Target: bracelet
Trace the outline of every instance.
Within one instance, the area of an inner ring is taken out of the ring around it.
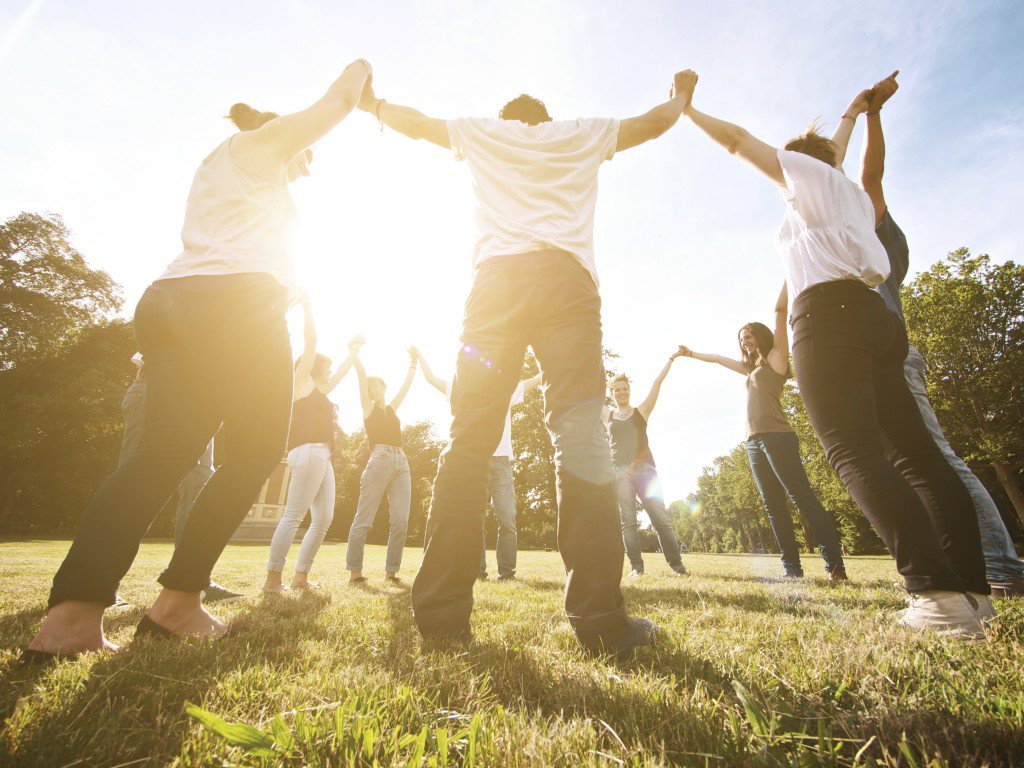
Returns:
[[[381,104],[386,102],[386,100],[381,98],[377,100],[375,107],[375,116],[378,121],[381,133],[383,130],[384,125],[380,116],[380,112]]]
[[[841,120],[844,119],[851,119],[855,121],[856,121],[856,117],[855,115],[851,115],[847,113],[844,113],[841,118]]]

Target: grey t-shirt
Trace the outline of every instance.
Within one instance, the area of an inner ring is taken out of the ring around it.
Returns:
[[[909,270],[909,247],[904,233],[892,218],[887,208],[882,220],[877,224],[875,231],[888,256],[891,271],[889,277],[876,288],[889,310],[895,313],[905,325],[905,321],[900,294],[900,288]]]

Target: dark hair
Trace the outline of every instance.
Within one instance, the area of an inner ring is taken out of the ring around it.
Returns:
[[[499,112],[499,118],[505,120],[516,120],[531,125],[535,125],[545,122],[550,122],[551,120],[545,105],[542,101],[526,94],[521,94],[506,104]]]
[[[806,132],[790,140],[784,145],[784,149],[799,152],[819,160],[832,167],[836,167],[837,149],[835,142],[819,133],[820,126],[816,118],[808,127]]]
[[[756,340],[758,349],[754,356],[747,352],[740,341],[741,361],[751,371],[758,367],[768,365],[767,357],[775,344],[774,333],[761,322],[750,322],[741,327],[737,333],[738,342],[744,330],[749,330]]]
[[[316,369],[318,365],[326,365],[329,369],[332,362],[328,356],[320,353],[315,353],[315,358],[311,368],[311,372]],[[302,359],[302,355],[295,360],[293,367],[296,371]]]
[[[244,103],[236,103],[231,107],[227,116],[241,131],[255,130],[273,119],[279,117],[278,113],[270,112],[262,112]]]

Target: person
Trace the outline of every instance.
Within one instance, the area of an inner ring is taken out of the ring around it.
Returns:
[[[747,434],[746,447],[751,470],[780,552],[785,578],[802,578],[804,574],[792,521],[786,503],[788,495],[809,525],[811,535],[818,545],[829,581],[844,581],[848,578],[834,522],[812,489],[801,459],[798,439],[782,407],[781,398],[784,385],[790,375],[787,315],[788,294],[784,283],[775,306],[775,332],[760,322],[747,323],[737,332],[741,359],[697,352],[686,346],[680,346],[681,353],[687,357],[720,365],[746,377],[747,403]]]
[[[967,488],[978,520],[987,578],[995,597],[1024,597],[1024,563],[1018,557],[1006,526],[992,497],[978,478],[955,452],[945,435],[928,398],[926,386],[926,364],[919,350],[910,345],[904,365],[904,374],[925,424],[942,454]],[[897,89],[896,72],[870,89],[867,108],[861,177],[862,185],[871,200],[875,216],[875,232],[886,251],[891,271],[889,277],[877,287],[887,307],[905,325],[905,319],[899,290],[909,270],[909,249],[906,237],[893,218],[883,192],[882,178],[884,173],[885,149],[880,110]],[[845,154],[848,132],[838,150]]]
[[[289,589],[282,584],[282,575],[288,552],[306,512],[310,511],[310,524],[302,539],[290,589],[305,590],[320,586],[309,581],[308,575],[333,518],[336,491],[332,456],[337,425],[337,407],[327,398],[352,367],[354,358],[362,342],[360,336],[349,341],[350,356],[331,374],[331,359],[316,351],[317,338],[311,303],[307,295],[303,293],[300,299],[304,310],[304,350],[294,365],[292,415],[289,432],[287,462],[290,475],[284,512],[272,537],[263,592],[278,593]]]
[[[686,575],[686,569],[681,560],[680,548],[666,509],[660,481],[648,440],[647,427],[663,383],[679,353],[675,352],[668,360],[654,381],[646,398],[635,408],[630,404],[631,384],[624,373],[610,380],[609,387],[615,408],[604,408],[602,416],[608,430],[624,547],[632,569],[629,576],[636,577],[643,575],[645,570],[640,543],[636,502],[638,497],[657,535],[663,555],[672,571],[678,575]]]
[[[677,95],[643,115],[625,120],[598,118],[553,121],[541,101],[524,93],[503,106],[497,120],[482,118],[436,119],[376,97],[372,85],[365,89],[359,106],[399,133],[450,149],[456,160],[466,160],[474,182],[479,236],[474,253],[475,274],[464,314],[462,340],[452,387],[452,437],[439,462],[427,524],[427,545],[412,590],[414,618],[423,637],[433,642],[466,642],[472,638],[469,626],[488,491],[490,458],[499,442],[511,397],[518,383],[527,345],[532,346],[540,365],[545,389],[546,422],[554,444],[558,497],[558,546],[567,572],[565,609],[578,639],[587,652],[625,656],[655,640],[656,625],[644,619],[628,618],[620,588],[623,552],[608,444],[600,419],[605,389],[599,295],[593,244],[593,231],[599,166],[615,154],[660,136],[677,122],[685,102]]]
[[[140,351],[146,359],[147,401],[138,450],[103,483],[92,500],[67,555],[54,578],[47,615],[24,655],[25,663],[41,663],[91,650],[116,649],[103,635],[102,618],[154,517],[221,426],[225,460],[196,500],[168,566],[158,579],[163,589],[140,623],[135,635],[220,637],[228,627],[202,608],[201,593],[210,586],[210,574],[224,546],[256,498],[264,480],[280,460],[287,436],[292,386],[291,355],[285,315],[294,286],[290,244],[297,217],[287,185],[309,172],[310,146],[334,128],[352,110],[371,71],[368,62],[358,60],[350,64],[322,98],[305,110],[280,117],[242,104],[233,105],[229,117],[239,129],[206,156],[195,175],[185,212],[182,252],[142,296],[136,309],[134,324]]]
[[[136,376],[122,400],[122,410],[125,428],[119,459],[119,466],[125,463],[138,447],[143,425],[143,416],[147,391],[144,358],[137,352],[131,359],[136,366]],[[186,520],[195,501],[202,489],[215,472],[213,460],[214,440],[211,440],[194,466],[187,472],[178,485],[174,534],[175,547],[180,544]],[[240,599],[242,595],[212,581],[209,587],[202,591],[202,601],[206,603],[231,602]],[[119,595],[115,595],[115,607],[126,604]]]
[[[365,543],[383,497],[387,495],[389,506],[389,530],[385,568],[385,580],[396,585],[403,583],[398,575],[401,566],[407,534],[411,500],[411,474],[407,458],[402,448],[401,423],[396,413],[408,393],[416,373],[416,358],[410,349],[410,364],[405,378],[395,397],[385,405],[386,384],[380,377],[368,376],[358,354],[352,356],[359,380],[360,396],[370,456],[360,478],[360,491],[355,515],[349,532],[346,551],[346,569],[350,572],[349,583],[353,585],[364,584],[367,580],[362,574]]]
[[[512,419],[511,408],[506,414],[505,427],[500,441],[491,459],[488,494],[497,525],[496,556],[499,581],[515,581],[517,560],[516,493],[512,464],[514,454],[512,442]],[[424,356],[413,346],[423,377],[451,402],[451,382],[434,375]],[[519,382],[510,399],[510,406],[521,404],[525,398],[525,394],[540,385],[541,375],[536,375]],[[485,536],[481,553],[479,580],[488,579]]]
[[[742,128],[702,113],[690,104],[685,111],[691,121],[714,141],[744,159],[778,186],[787,205],[776,241],[787,273],[795,373],[808,416],[827,458],[894,557],[909,594],[909,607],[897,617],[906,626],[972,638],[984,637],[984,623],[992,614],[977,521],[966,488],[940,453],[922,419],[902,372],[908,346],[905,329],[873,289],[889,275],[888,257],[874,232],[874,214],[869,196],[844,174],[837,162],[836,143],[812,129],[778,149],[761,141]],[[864,112],[868,94],[864,91],[850,109]],[[853,116],[847,111],[838,130],[847,130]],[[696,85],[696,73],[686,75],[690,90]]]

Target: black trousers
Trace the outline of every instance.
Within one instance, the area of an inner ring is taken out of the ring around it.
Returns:
[[[896,315],[888,310],[880,296],[859,281],[845,280],[816,285],[799,294],[792,307],[793,353],[796,377],[810,421],[825,451],[825,455],[895,559],[908,591],[917,592],[932,589],[989,593],[976,513],[967,489],[940,452],[923,421],[904,377],[903,362],[909,350],[905,328]]]
[[[491,457],[500,440],[511,396],[519,381],[526,348],[532,346],[541,368],[544,383],[546,423],[555,449],[558,507],[558,545],[567,573],[565,609],[576,632],[589,640],[610,639],[627,627],[620,585],[624,555],[609,447],[601,418],[605,388],[599,294],[590,274],[569,254],[557,250],[489,259],[479,267],[466,305],[462,339],[451,396],[453,419],[450,442],[440,459],[427,524],[427,542],[423,561],[412,588],[415,619],[424,633],[464,629],[468,626],[483,539],[483,521],[488,498]]]
[[[141,539],[184,475],[196,462],[223,421],[224,462],[197,498],[170,563],[158,580],[165,588],[196,592],[208,587],[213,566],[285,450],[290,415],[292,380],[290,344],[284,315],[287,308],[287,292],[265,273],[160,280],[149,287],[135,310],[135,331],[145,362],[148,391],[138,447],[99,488],[89,506],[69,552],[54,579],[49,605],[71,600],[113,604],[117,587],[137,554]]]

